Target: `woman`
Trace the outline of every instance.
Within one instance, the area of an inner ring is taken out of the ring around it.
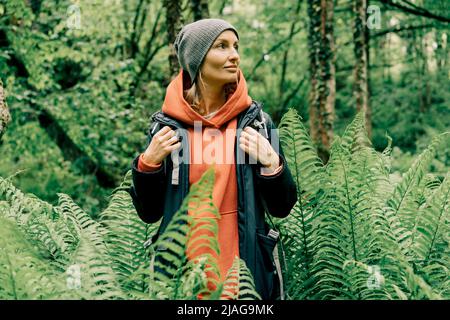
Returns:
[[[276,217],[286,217],[297,200],[296,187],[282,152],[275,128],[269,116],[261,111],[261,105],[249,97],[244,75],[239,68],[240,58],[238,51],[239,36],[235,28],[226,21],[219,19],[204,19],[184,26],[177,36],[174,45],[181,68],[179,74],[168,85],[162,111],[153,114],[148,140],[149,144],[145,151],[133,160],[132,167],[133,183],[130,192],[138,214],[145,223],[153,223],[162,218],[158,235],[164,231],[174,214],[180,207],[192,184],[196,182],[211,165],[215,168],[215,182],[213,192],[213,201],[220,214],[218,239],[220,248],[219,265],[222,281],[236,256],[242,258],[253,275],[256,288],[263,299],[275,299],[282,296],[282,282],[280,270],[276,268],[274,257],[277,233],[270,230],[265,220],[265,211]]]

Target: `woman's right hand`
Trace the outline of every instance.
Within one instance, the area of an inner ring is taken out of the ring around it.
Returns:
[[[178,137],[175,131],[170,128],[169,126],[165,126],[155,134],[149,145],[143,155],[143,159],[146,163],[156,165],[160,164],[172,151],[177,149],[181,146],[181,142],[178,141]]]

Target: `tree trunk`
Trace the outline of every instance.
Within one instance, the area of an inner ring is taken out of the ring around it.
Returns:
[[[0,145],[1,143],[3,134],[5,133],[7,125],[11,120],[11,118],[7,104],[4,92],[2,80],[0,78]]]
[[[416,44],[415,48],[417,53],[416,56],[418,60],[417,67],[418,65],[417,75],[418,73],[419,89],[419,113],[425,113],[428,111],[431,99],[430,94],[430,89],[428,75],[428,56],[426,50],[427,49],[423,42],[424,36],[423,32],[419,32],[419,36],[415,40]]]
[[[193,14],[194,20],[195,21],[203,19],[208,18],[210,17],[208,5],[208,1],[206,0],[191,0],[190,5],[191,3],[191,9]]]
[[[292,39],[295,31],[295,27],[298,21],[299,13],[301,8],[301,4],[303,0],[298,0],[290,28],[289,35],[289,42],[284,52],[283,57],[283,61],[281,67],[281,76],[280,80],[278,98],[279,108],[275,110],[272,119],[277,123],[278,123],[287,107],[286,102],[287,102],[284,98],[286,91],[285,85],[288,66],[288,60],[289,50],[291,46]]]
[[[179,0],[164,0],[164,6],[166,10],[166,16],[167,34],[170,53],[169,54],[169,68],[170,80],[174,78],[178,73],[180,68],[176,53],[173,45],[175,40],[178,33],[181,29],[184,23],[182,15],[182,2]]]
[[[335,110],[335,62],[334,43],[333,20],[333,0],[312,0],[308,2],[308,13],[310,22],[309,29],[308,40],[310,64],[310,72],[311,86],[309,100],[310,128],[312,140],[317,144],[319,156],[325,164],[328,160],[330,147],[333,137],[333,126]]]
[[[353,37],[354,41],[354,53],[355,57],[354,76],[354,82],[353,93],[356,104],[356,111],[364,110],[365,116],[365,123],[367,131],[369,137],[371,137],[371,111],[369,105],[369,34],[367,26],[367,0],[355,0],[353,4],[353,9],[355,16]]]
[[[59,148],[65,160],[75,163],[82,174],[94,174],[100,186],[104,188],[112,188],[116,187],[119,181],[117,181],[118,177],[115,176],[107,167],[99,165],[98,160],[91,158],[83,149],[79,147],[67,133],[65,129],[61,126],[55,117],[40,105],[30,102],[30,107],[38,112],[38,120],[40,125],[51,139]]]
[[[435,52],[436,56],[437,65],[438,71],[436,74],[439,74],[439,72],[444,72],[444,75],[447,69],[448,51],[448,39],[445,44],[443,36],[445,33],[445,31],[436,30],[436,38],[437,48]]]

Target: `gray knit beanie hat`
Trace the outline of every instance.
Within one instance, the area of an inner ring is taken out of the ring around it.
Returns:
[[[182,29],[178,34],[174,43],[174,47],[181,67],[189,73],[192,83],[194,82],[200,66],[205,56],[215,40],[224,30],[233,30],[239,40],[239,36],[235,28],[227,22],[221,19],[202,19],[186,25]]]

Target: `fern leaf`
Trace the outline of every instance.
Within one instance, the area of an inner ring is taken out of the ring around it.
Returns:
[[[142,293],[148,291],[148,275],[133,279],[129,278],[148,260],[148,254],[143,245],[151,233],[155,231],[158,226],[157,224],[146,224],[137,215],[128,192],[130,170],[125,177],[121,185],[113,191],[111,199],[108,206],[100,215],[100,224],[105,227],[108,231],[105,241],[107,242],[109,254],[113,262],[112,267],[116,273],[119,281],[127,290],[133,290],[134,295],[139,291]]]
[[[253,277],[250,271],[247,267],[244,261],[238,257],[235,257],[232,266],[229,270],[226,277],[221,294],[220,299],[223,300],[261,300],[260,296],[257,292],[255,288]]]
[[[159,291],[165,291],[168,298],[181,298],[182,292],[182,283],[183,273],[189,272],[191,266],[196,264],[188,264],[188,268],[183,268],[187,261],[186,253],[188,240],[191,240],[192,231],[195,239],[196,233],[202,230],[210,230],[212,234],[206,235],[202,235],[202,242],[192,242],[190,248],[191,252],[201,251],[205,248],[207,254],[199,257],[201,260],[203,256],[207,260],[208,274],[209,279],[212,283],[212,287],[202,288],[195,294],[209,294],[211,290],[217,290],[217,282],[220,277],[217,260],[219,254],[218,250],[217,235],[217,225],[212,217],[218,218],[220,217],[212,201],[215,171],[211,168],[206,171],[198,182],[192,185],[189,193],[183,202],[182,206],[175,214],[165,231],[154,245],[155,251],[155,262],[154,267],[155,271],[151,278],[151,296],[155,296]]]

